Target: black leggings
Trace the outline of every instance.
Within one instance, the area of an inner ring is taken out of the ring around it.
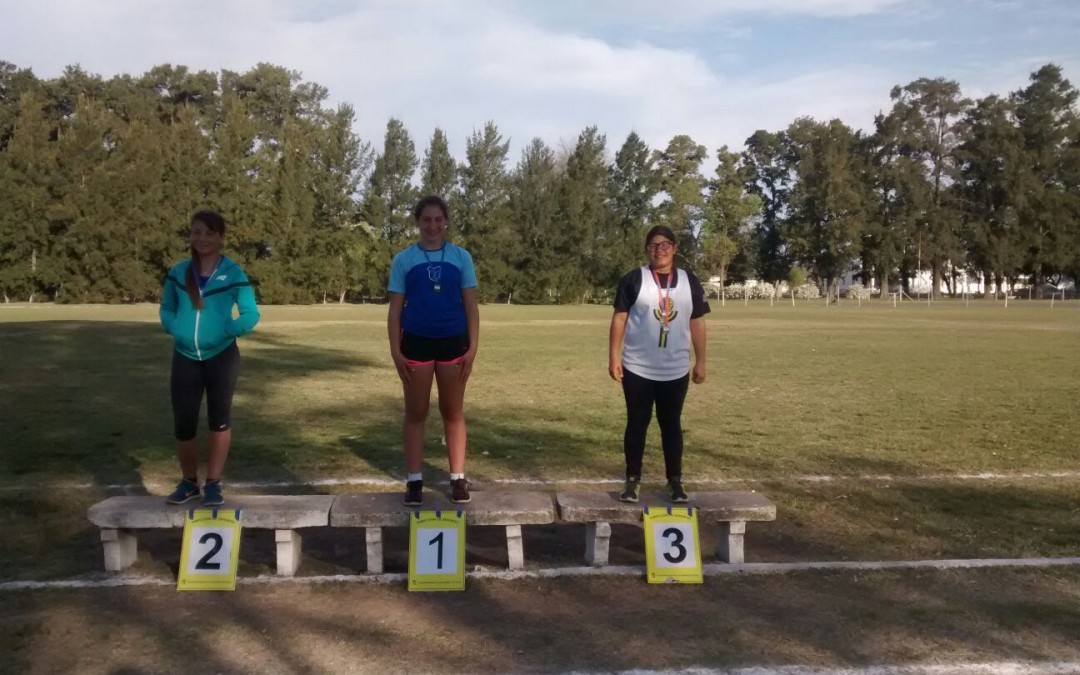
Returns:
[[[170,391],[174,417],[175,438],[179,441],[195,439],[203,393],[206,392],[209,429],[215,433],[229,430],[232,400],[238,376],[240,354],[235,341],[220,353],[205,361],[192,360],[174,351],[170,384]]]
[[[681,378],[669,381],[656,381],[647,379],[631,372],[624,367],[622,384],[627,410],[627,423],[624,435],[624,448],[627,477],[641,477],[647,430],[650,424],[655,403],[657,421],[660,427],[667,480],[681,480],[683,445],[683,437],[681,425],[681,415],[689,383],[689,373]]]

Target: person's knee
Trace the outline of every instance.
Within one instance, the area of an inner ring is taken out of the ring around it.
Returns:
[[[176,441],[183,442],[194,440],[197,434],[197,420],[190,421],[178,421],[174,427],[174,434]]]
[[[408,423],[421,423],[425,422],[429,412],[429,404],[423,404],[425,405],[410,406],[406,406],[405,417],[405,421]]]
[[[451,403],[440,399],[439,404],[439,409],[442,419],[447,422],[460,422],[464,421],[463,406],[457,403]]]

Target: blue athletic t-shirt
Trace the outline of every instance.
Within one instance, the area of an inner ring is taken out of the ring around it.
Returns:
[[[392,261],[388,291],[405,295],[405,304],[402,317],[402,329],[408,333],[429,338],[445,338],[467,333],[467,321],[460,290],[477,286],[473,261],[467,250],[446,241],[441,249],[426,252],[419,244],[412,245],[398,253]]]

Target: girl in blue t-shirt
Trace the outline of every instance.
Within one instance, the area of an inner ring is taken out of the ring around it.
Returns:
[[[398,253],[392,263],[389,287],[388,330],[392,359],[404,386],[405,416],[403,425],[404,447],[408,474],[404,499],[406,506],[422,505],[423,495],[422,465],[425,428],[433,379],[437,382],[450,468],[451,500],[456,503],[470,502],[469,484],[464,473],[467,434],[463,411],[464,391],[477,352],[479,320],[475,270],[468,251],[444,240],[449,218],[447,203],[439,196],[427,196],[420,200],[413,211],[420,234],[419,241]]]

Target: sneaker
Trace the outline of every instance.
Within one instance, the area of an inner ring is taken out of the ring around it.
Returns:
[[[404,505],[409,506],[418,506],[422,505],[423,499],[423,480],[415,480],[413,481],[407,481],[405,493],[403,500]]]
[[[219,506],[224,504],[224,498],[222,492],[222,487],[220,481],[207,481],[203,487],[203,505],[208,506]]]
[[[623,502],[632,503],[638,503],[640,494],[640,477],[635,477],[627,477],[625,483],[623,491],[619,494],[619,500]]]
[[[668,485],[669,501],[672,503],[687,503],[689,499],[687,494],[683,488],[680,480],[669,480]]]
[[[450,498],[453,503],[467,503],[471,501],[471,496],[469,490],[469,481],[465,478],[450,480],[451,490]]]
[[[177,485],[176,489],[167,497],[167,504],[182,504],[187,502],[200,496],[200,490],[197,484],[187,479],[182,479]]]

